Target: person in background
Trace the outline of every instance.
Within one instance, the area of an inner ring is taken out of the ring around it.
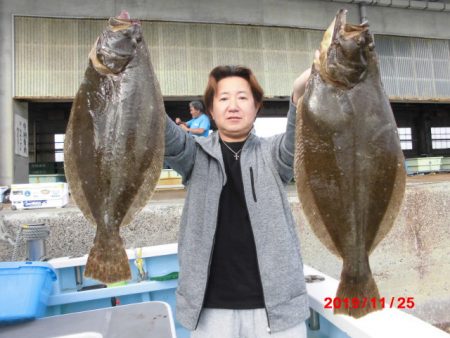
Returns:
[[[201,101],[193,101],[189,103],[190,111],[191,116],[192,114],[192,119],[186,122],[182,122],[180,118],[176,118],[175,122],[184,130],[189,133],[195,136],[204,136],[204,137],[208,136],[210,127],[210,121],[208,116],[204,112],[204,107]]]

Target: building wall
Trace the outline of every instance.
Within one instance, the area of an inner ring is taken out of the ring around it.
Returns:
[[[102,0],[95,1],[83,0],[18,0],[12,1],[2,0],[1,5],[3,14],[29,15],[49,17],[77,17],[104,18],[116,15],[123,9],[128,10],[132,16],[139,19],[169,21],[239,24],[294,27],[318,29],[323,29],[328,25],[339,8],[348,8],[349,21],[359,21],[359,6],[348,1],[308,0],[230,0],[226,1],[216,0],[207,1],[203,0]],[[414,9],[408,9],[408,1],[402,0],[376,1],[381,4],[390,2],[395,6],[367,6],[367,15],[374,33],[380,34],[421,37],[440,38],[446,39],[450,38],[450,27],[448,5],[446,11],[425,11]]]
[[[202,95],[211,69],[220,64],[242,64],[252,68],[265,91],[266,97],[282,96],[289,97],[293,81],[300,73],[312,64],[314,50],[319,46],[324,31],[288,28],[235,25],[161,22],[142,21],[143,36],[149,48],[151,60],[161,87],[162,93],[165,97],[177,96],[181,97]],[[65,19],[22,17],[15,17],[14,24],[16,34],[15,39],[15,97],[27,98],[66,97],[73,97],[79,86],[88,63],[88,55],[99,34],[107,27],[107,19]]]
[[[383,83],[386,90],[391,100],[417,100],[440,101],[450,102],[450,40],[438,39],[431,39],[376,35],[375,38],[376,49],[380,62],[380,70]]]
[[[293,80],[298,74],[311,65],[314,50],[319,48],[324,30],[255,26],[142,21],[143,36],[150,50],[150,56],[164,96],[197,96],[202,94],[210,70],[218,64],[242,64],[251,68],[265,90],[265,97],[289,97]],[[72,98],[78,89],[88,62],[88,54],[101,31],[108,25],[106,19],[65,19],[26,17],[14,17],[15,37],[15,97],[28,98]],[[375,41],[380,63],[381,76],[387,93],[392,100],[433,100],[450,101],[450,40],[375,35]]]

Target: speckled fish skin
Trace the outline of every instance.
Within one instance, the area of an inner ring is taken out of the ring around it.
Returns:
[[[86,264],[85,275],[107,283],[130,279],[131,275],[127,257],[119,232],[119,228],[128,224],[150,199],[159,178],[163,161],[164,146],[165,112],[161,93],[142,34],[140,22],[129,18],[128,13],[123,12],[116,18],[111,18],[108,25],[96,42],[89,56],[89,62],[84,78],[73,103],[65,139],[65,172],[74,200],[87,219],[97,227],[95,239]]]
[[[364,299],[381,298],[369,266],[369,255],[390,230],[399,211],[405,190],[405,177],[404,160],[391,107],[382,85],[372,37],[367,24],[357,25],[346,24],[346,10],[341,10],[324,36],[321,46],[319,58],[315,60],[305,93],[298,106],[295,165],[295,174],[298,194],[306,216],[314,232],[329,250],[343,259],[341,279],[336,296],[342,301],[348,297],[350,306],[343,305],[333,312],[349,315],[358,318],[381,308],[379,302],[375,308],[370,304],[356,308],[351,302],[355,296],[362,304]]]

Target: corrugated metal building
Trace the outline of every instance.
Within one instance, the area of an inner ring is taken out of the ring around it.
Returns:
[[[171,116],[188,117],[187,102],[202,95],[209,71],[218,64],[244,64],[253,69],[266,92],[266,102],[262,116],[283,116],[287,109],[287,103],[293,81],[300,72],[310,66],[314,51],[319,45],[323,32],[340,7],[349,8],[349,20],[356,23],[367,16],[371,24],[380,61],[383,83],[392,103],[406,156],[450,155],[450,3],[446,1],[356,1],[246,0],[225,2],[192,0],[188,1],[120,1],[106,0],[97,2],[42,0],[38,5],[30,0],[8,2],[1,0],[2,31],[1,46],[6,55],[1,63],[0,102],[2,109],[0,156],[0,184],[28,181],[28,163],[54,162],[58,152],[55,136],[64,134],[72,100],[77,90],[87,64],[87,55],[98,35],[106,25],[106,18],[115,15],[123,8],[127,8],[131,15],[142,19],[144,34],[166,103],[166,109]],[[20,133],[17,120],[27,125],[26,135]],[[22,143],[23,150],[16,151]]]

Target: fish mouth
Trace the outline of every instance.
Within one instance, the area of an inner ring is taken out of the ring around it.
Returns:
[[[340,35],[341,30],[346,28],[347,22],[347,10],[345,9],[340,9],[336,15],[334,22],[333,32],[332,34],[331,41],[334,41],[338,39]]]
[[[121,19],[130,20],[130,16],[128,11],[124,10],[122,10],[120,14],[117,17],[117,19]]]
[[[100,73],[104,75],[111,74],[118,74],[123,70],[135,54],[137,46],[142,40],[142,32],[140,20],[131,19],[128,11],[123,11],[116,17],[111,17],[108,22],[108,27],[102,33],[95,43],[89,55],[89,57],[95,69]]]
[[[343,24],[346,25],[346,20],[347,10],[341,8],[336,15],[332,22],[325,32],[322,40],[320,46],[320,52],[321,56],[320,59],[322,60],[325,55],[326,58],[326,54],[332,43],[338,37],[340,29],[341,29]],[[316,61],[319,62],[319,60]]]
[[[333,43],[339,43],[339,40],[343,38],[346,39],[353,39],[357,38],[367,32],[369,25],[367,21],[366,21],[359,25],[347,24],[347,9],[340,9],[336,15],[336,16],[324,34],[321,44],[320,48],[320,52],[323,53],[327,51]]]
[[[320,45],[320,53],[319,58],[314,60],[314,64],[316,69],[331,82],[344,84],[346,87],[352,86],[358,82],[364,74],[367,66],[367,60],[368,56],[367,51],[371,51],[374,47],[373,40],[369,32],[369,25],[367,21],[356,25],[347,23],[347,9],[340,9],[332,22],[326,31]]]
[[[127,29],[131,26],[135,25],[137,26],[141,26],[141,24],[140,20],[132,19],[131,19],[129,14],[126,10],[122,10],[120,14],[118,16],[110,18],[108,24],[109,22],[109,28],[113,31],[117,31]]]

